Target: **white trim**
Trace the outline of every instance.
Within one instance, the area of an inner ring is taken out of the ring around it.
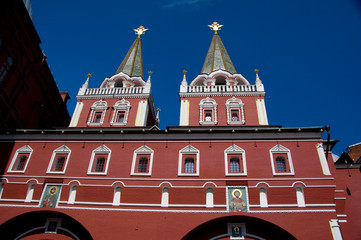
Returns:
[[[110,160],[111,154],[111,150],[103,144],[99,147],[92,151],[92,155],[90,161],[87,174],[90,175],[106,175],[107,173],[108,168]],[[106,155],[108,155],[106,161],[104,172],[94,172],[93,170],[95,159],[96,161],[95,157],[97,154]]]
[[[296,193],[297,203],[298,207],[306,207],[304,193],[303,187],[299,185],[299,186],[296,187]]]
[[[83,102],[77,102],[74,112],[72,116],[71,123],[70,121],[69,127],[76,127],[79,121],[80,116],[83,108],[84,104]]]
[[[120,205],[121,193],[121,186],[117,185],[114,188],[113,198],[113,202],[112,205],[114,206],[118,206]]]
[[[34,192],[35,184],[36,183],[30,183],[28,186],[26,197],[24,201],[25,202],[32,202]]]
[[[269,150],[271,163],[273,175],[294,175],[294,170],[291,156],[290,151],[289,149],[279,144],[278,144]],[[281,172],[279,173],[276,171],[275,160],[273,157],[273,154],[287,154],[287,158],[288,166],[290,170],[290,172]]]
[[[121,100],[116,102],[114,106],[114,110],[112,119],[110,123],[110,125],[115,126],[124,126],[126,125],[128,121],[129,111],[131,107],[130,102],[125,100],[124,98]],[[125,111],[124,118],[123,122],[117,122],[116,119],[119,111]]]
[[[7,173],[23,173],[25,172],[31,158],[32,152],[33,154],[33,149],[28,145],[26,145],[16,150],[16,152],[14,155],[10,165],[8,169]],[[29,154],[26,160],[25,166],[24,166],[23,170],[13,170],[15,164],[17,163],[19,154]]]
[[[202,125],[215,125],[218,123],[217,118],[217,104],[215,100],[208,97],[206,98],[201,100],[199,106],[200,116],[199,123]],[[207,110],[211,110],[212,112],[212,114],[211,121],[207,121],[205,120],[204,111],[206,111]]]
[[[331,175],[328,165],[325,155],[323,145],[322,143],[317,143],[316,146],[317,151],[321,165],[322,169],[324,175]]]
[[[227,100],[225,106],[226,104],[227,116],[227,123],[230,124],[245,124],[244,107],[244,105],[241,99],[238,99],[233,96],[232,98]],[[238,116],[239,120],[237,121],[233,121],[232,118],[232,110],[237,110],[238,112]]]
[[[189,124],[189,100],[181,100],[180,117],[180,124],[178,125],[183,126],[188,126]]]
[[[246,158],[245,154],[245,150],[234,144],[224,150],[225,169],[225,175],[228,176],[246,176],[247,174]],[[228,155],[241,155],[242,157],[242,169],[243,171],[239,173],[235,173],[229,172],[229,162]]]
[[[75,184],[73,184],[70,188],[70,190],[67,204],[74,204],[75,202],[77,189],[77,185]]]
[[[335,216],[342,218],[340,217],[345,217],[346,219],[347,215],[345,214],[338,214]]]
[[[0,202],[2,199],[2,195],[4,187],[4,182],[0,182]]]
[[[331,229],[332,237],[333,235],[333,240],[343,240],[343,239],[339,223],[340,222],[336,219],[330,219],[329,224]]]
[[[265,102],[264,99],[256,99],[256,103],[258,118],[260,126],[261,125],[268,125],[268,119],[265,106]]]
[[[259,188],[259,193],[260,203],[260,207],[268,207],[267,191],[266,187],[263,186]]]
[[[135,122],[135,126],[146,126],[147,117],[148,113],[148,101],[146,100],[141,100],[140,102],[139,100],[138,106],[136,118]]]
[[[213,208],[214,206],[214,195],[213,188],[209,186],[208,188],[207,186],[206,193],[206,207],[209,208]]]
[[[200,155],[199,150],[192,146],[193,145],[188,145],[179,151],[178,166],[178,176],[199,176],[200,157]],[[183,159],[183,155],[196,155],[195,164],[195,172],[193,173],[185,173],[183,167],[184,169]]]
[[[133,156],[131,171],[131,175],[138,176],[151,176],[152,172],[154,150],[145,145],[143,145],[134,151]],[[138,155],[149,155],[151,156],[148,159],[148,172],[138,172],[136,171],[138,164]]]
[[[168,186],[164,186],[162,189],[161,205],[161,207],[168,207],[169,205],[169,190]]]
[[[50,162],[48,166],[47,173],[53,173],[60,174],[64,174],[66,170],[69,160],[71,152],[71,150],[65,145],[62,146],[58,148],[53,151],[52,156]],[[63,168],[63,171],[58,171],[52,170],[53,164],[54,164],[55,158],[57,154],[62,154],[67,155]]]
[[[91,107],[91,112],[89,116],[89,118],[87,124],[89,126],[101,126],[104,122],[105,117],[107,109],[108,109],[107,102],[105,101],[100,100],[100,101],[95,101]],[[94,121],[94,117],[96,112],[102,112],[101,118],[99,123],[95,122],[92,121]]]

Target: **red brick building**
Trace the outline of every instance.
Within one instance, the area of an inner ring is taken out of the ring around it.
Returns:
[[[321,136],[326,128],[316,127],[284,128],[280,126],[269,125],[264,101],[265,89],[256,70],[256,80],[254,85],[237,72],[217,32],[221,26],[215,23],[210,26],[215,32],[201,73],[188,84],[185,74],[180,86],[180,125],[160,130],[151,90],[151,76],[144,80],[140,37],[146,29],[140,27],[136,31],[138,35],[117,71],[112,77],[105,79],[99,88],[89,88],[89,77],[79,90],[77,104],[69,127],[54,129],[6,129],[0,136],[0,148],[5,160],[1,161],[0,206],[0,236],[4,239],[338,239],[360,237],[360,232],[356,230],[351,234],[353,216],[346,206],[346,189],[342,179],[340,183],[334,178],[339,175],[331,159],[326,158],[324,148],[332,148],[332,142],[324,143]]]

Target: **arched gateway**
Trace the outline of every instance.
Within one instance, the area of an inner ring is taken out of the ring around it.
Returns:
[[[270,222],[257,218],[246,216],[230,216],[214,219],[204,223],[198,226],[192,230],[181,239],[184,240],[191,240],[195,239],[200,240],[215,240],[238,239],[258,239],[262,240],[265,239],[270,240],[275,239],[292,240],[297,239],[285,230],[278,226]]]
[[[68,240],[72,239],[91,240],[93,239],[90,234],[83,225],[73,218],[63,213],[52,211],[34,211],[32,212],[25,213],[15,217],[0,225],[0,233],[1,239],[20,239],[24,240],[41,239],[51,239],[58,240],[56,239]]]

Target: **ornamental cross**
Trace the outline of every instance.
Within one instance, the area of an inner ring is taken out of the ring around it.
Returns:
[[[220,29],[223,25],[218,24],[217,22],[213,22],[213,24],[212,25],[208,25],[211,29],[211,30],[215,31],[216,34],[218,30],[222,30]]]
[[[149,30],[147,29],[142,26],[138,27],[140,28],[134,29],[135,32],[138,36],[139,37],[145,33],[145,31]]]

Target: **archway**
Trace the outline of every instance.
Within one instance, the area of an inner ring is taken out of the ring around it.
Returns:
[[[205,239],[220,240],[230,239],[230,234],[232,226],[238,226],[243,229],[241,232],[245,239],[264,239],[271,240],[275,239],[292,240],[297,239],[288,232],[280,227],[272,223],[258,218],[246,216],[230,216],[214,219],[204,223],[191,230],[187,235],[182,238],[182,240],[190,240],[194,239],[201,240]],[[243,239],[242,237],[237,239]]]
[[[34,211],[32,212],[28,212],[15,217],[0,225],[0,233],[1,239],[22,239],[26,240],[35,239],[82,239],[91,240],[93,239],[87,229],[75,219],[65,214],[59,212],[51,211]]]

